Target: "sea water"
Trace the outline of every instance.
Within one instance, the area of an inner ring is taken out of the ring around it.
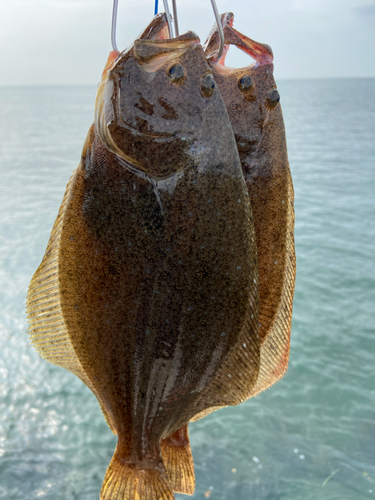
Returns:
[[[287,132],[289,156],[295,191],[297,275],[289,369],[284,379],[265,392],[238,407],[223,409],[189,427],[198,487],[193,498],[219,500],[360,500],[375,497],[375,184],[375,79],[343,80],[281,81],[279,87]],[[0,466],[0,499],[13,500],[98,500],[102,479],[115,447],[116,439],[106,425],[94,396],[75,376],[42,360],[28,343],[25,304],[28,283],[41,260],[70,174],[78,164],[83,143],[93,117],[95,87],[0,88]]]

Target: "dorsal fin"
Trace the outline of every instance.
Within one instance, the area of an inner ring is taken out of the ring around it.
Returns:
[[[252,391],[250,397],[257,395],[271,386],[283,377],[288,367],[289,354],[294,288],[296,269],[296,262],[294,242],[294,224],[295,220],[293,203],[294,195],[292,182],[290,174],[288,176],[288,205],[285,235],[286,245],[282,291],[281,291],[278,310],[270,327],[267,336],[261,339],[260,362],[260,369],[257,382]]]
[[[41,357],[51,363],[66,369],[70,371],[82,380],[97,398],[107,423],[115,435],[116,431],[93,385],[87,376],[77,356],[71,343],[62,312],[60,299],[59,282],[59,247],[67,201],[78,169],[76,169],[69,180],[63,200],[56,220],[52,230],[46,251],[42,261],[31,281],[28,289],[26,309],[29,326],[29,335],[31,343]]]

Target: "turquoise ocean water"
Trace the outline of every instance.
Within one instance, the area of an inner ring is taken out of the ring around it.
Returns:
[[[197,488],[194,498],[220,500],[360,500],[375,497],[375,173],[375,80],[281,81],[279,85],[288,139],[289,156],[295,189],[297,273],[289,370],[284,379],[264,393],[239,407],[224,409],[190,426],[191,443],[196,466]],[[95,398],[85,386],[71,374],[40,359],[28,343],[25,313],[25,299],[29,280],[41,261],[69,176],[78,163],[83,142],[93,118],[95,87],[0,88],[0,466],[0,499],[13,500],[98,500],[102,480],[117,441],[104,422]]]

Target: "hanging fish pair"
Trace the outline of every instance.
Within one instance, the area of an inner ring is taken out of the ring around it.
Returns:
[[[73,372],[94,392],[108,424],[119,440],[105,477],[100,496],[101,500],[173,500],[173,492],[192,494],[195,488],[194,466],[188,438],[188,424],[224,406],[237,405],[275,383],[287,370],[295,270],[293,192],[287,157],[284,127],[274,78],[271,49],[240,34],[233,27],[233,13],[220,16],[225,38],[224,54],[218,58],[219,35],[215,27],[203,48],[193,31],[171,39],[166,14],[159,14],[128,50],[111,52],[97,92],[95,118],[84,145],[81,161],[71,177],[42,262],[30,283],[27,305],[31,341],[42,357]],[[235,70],[225,67],[225,55],[230,45],[235,45],[257,60],[254,65]]]

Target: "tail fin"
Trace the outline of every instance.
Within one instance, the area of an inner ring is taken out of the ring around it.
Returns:
[[[167,479],[166,473],[158,468],[141,470],[133,467],[129,464],[123,463],[115,451],[115,453],[106,472],[100,495],[100,500],[174,500],[174,496]]]
[[[195,483],[194,464],[188,436],[188,424],[178,430],[168,438],[163,440],[161,443],[162,455],[164,464],[167,471],[169,482],[174,492],[181,493],[189,495],[193,495],[195,488]]]

